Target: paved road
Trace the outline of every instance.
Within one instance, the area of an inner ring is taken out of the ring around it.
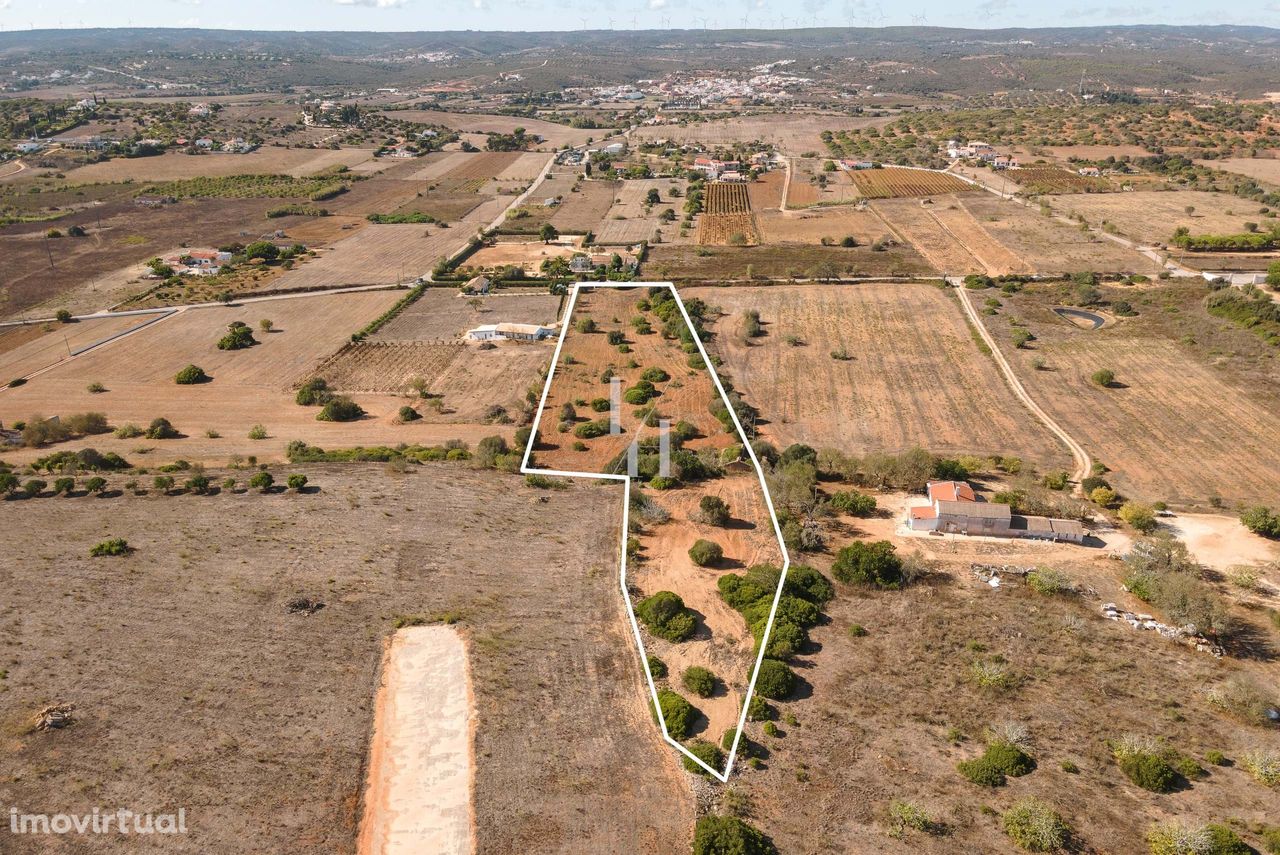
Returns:
[[[980,319],[974,307],[961,277],[949,277],[948,281],[953,285],[967,316],[988,347],[1014,393],[1042,423],[1068,447],[1075,461],[1075,470],[1072,476],[1077,485],[1076,493],[1082,493],[1079,483],[1092,473],[1092,460],[1085,448],[1078,442],[1033,400],[1016,375],[994,339]]]

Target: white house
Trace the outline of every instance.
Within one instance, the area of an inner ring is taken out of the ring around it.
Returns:
[[[980,501],[968,483],[955,481],[930,482],[927,486],[929,504],[909,507],[904,521],[912,531],[1021,538],[1082,543],[1085,535],[1083,527],[1078,521],[1027,515],[1013,514],[1010,505]]]
[[[468,331],[467,336],[470,340],[479,341],[509,340],[520,341],[540,341],[556,334],[558,330],[558,323],[547,326],[536,324],[512,323],[499,323],[482,325]]]
[[[15,150],[21,154],[29,154],[39,151],[44,147],[42,143],[34,141],[20,142],[15,146]]]

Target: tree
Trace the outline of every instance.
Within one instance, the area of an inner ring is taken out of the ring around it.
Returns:
[[[201,473],[197,473],[187,480],[184,485],[185,489],[193,494],[204,495],[209,492],[211,484],[210,479],[205,475]]]
[[[159,475],[154,478],[153,483],[155,489],[162,492],[167,492],[174,486],[174,478],[167,475]]]
[[[692,635],[696,627],[696,621],[692,613],[685,606],[681,597],[670,591],[660,591],[636,604],[635,612],[638,619],[655,635],[668,641],[675,642],[683,641]]]
[[[559,231],[549,222],[543,224],[539,230],[539,237],[542,241],[545,244],[559,237]]]
[[[248,480],[248,486],[252,489],[257,489],[264,493],[268,492],[274,483],[273,477],[269,472],[263,471],[258,471]]]
[[[299,473],[293,473],[288,476],[287,481],[288,488],[298,492],[305,488],[308,482],[307,476]]]
[[[646,194],[645,203],[649,205],[659,204],[662,200],[659,190],[655,188],[650,188]]]
[[[85,484],[86,491],[93,494],[100,494],[105,490],[107,483],[105,479],[99,476],[95,476],[88,479]]]
[[[1156,518],[1154,509],[1150,505],[1134,501],[1128,501],[1119,509],[1119,517],[1141,533],[1148,534],[1156,529]]]
[[[61,477],[54,480],[53,491],[55,495],[68,495],[74,490],[75,482],[74,478],[70,477]]]
[[[245,247],[244,254],[247,259],[262,259],[266,261],[274,261],[279,255],[279,250],[272,242],[261,240],[252,243]]]
[[[401,423],[406,423],[420,419],[421,415],[411,406],[405,405],[400,408],[398,414],[398,418]]]
[[[200,367],[193,364],[189,364],[178,372],[175,378],[175,383],[182,385],[191,385],[207,382],[211,379]]]
[[[1270,538],[1280,538],[1280,515],[1265,506],[1255,506],[1245,510],[1240,516],[1241,523],[1253,533]]]
[[[65,308],[60,308],[55,313],[55,319],[59,322],[65,324],[72,322],[73,317],[70,311]]]
[[[900,588],[903,582],[902,563],[895,553],[895,548],[890,542],[883,540],[869,543],[858,541],[840,550],[831,569],[832,574],[839,580],[846,583],[889,589]]]
[[[763,697],[773,700],[781,700],[791,695],[795,687],[795,674],[787,665],[774,659],[765,659],[761,661],[756,683],[756,692]]]
[[[10,472],[0,472],[0,492],[7,496],[12,494],[18,487],[20,482],[17,476]]]
[[[1115,373],[1110,369],[1099,369],[1091,375],[1092,382],[1100,387],[1107,388],[1111,387],[1115,382]]]
[[[1115,504],[1118,500],[1119,496],[1115,490],[1106,486],[1101,486],[1093,488],[1089,493],[1089,500],[1101,507],[1109,507]]]
[[[347,397],[338,397],[330,400],[325,404],[316,418],[321,421],[344,422],[355,421],[365,416],[366,412],[357,404]]]
[[[222,350],[232,350],[248,348],[257,343],[250,328],[244,323],[240,321],[234,321],[228,325],[228,331],[217,343],[217,347]]]
[[[47,485],[45,481],[38,479],[30,479],[23,484],[23,492],[28,498],[32,498],[36,497],[44,490]]]

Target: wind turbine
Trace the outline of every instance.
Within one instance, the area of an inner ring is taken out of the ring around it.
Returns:
[[[663,16],[660,18],[662,29],[669,29],[671,22],[669,16]]]
[[[631,26],[633,30],[637,29],[638,23],[636,16],[633,15],[631,22]]]
[[[585,17],[579,17],[582,24],[582,28],[584,31],[587,29],[588,19]]]
[[[614,18],[609,16],[608,21],[608,27],[611,32],[614,28]]]

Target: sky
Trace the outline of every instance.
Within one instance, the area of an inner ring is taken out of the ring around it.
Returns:
[[[107,0],[0,0],[0,26],[5,30],[66,27],[195,27],[225,29],[411,31],[423,30],[525,30],[716,28],[747,27],[769,29],[815,26],[868,26],[923,25],[980,28],[1113,25],[1151,23],[1174,24],[1245,24],[1280,27],[1280,0],[1264,0],[1256,4],[1224,4],[1202,0],[1165,0],[1147,5],[1141,0],[1122,6],[1088,0],[975,0],[971,3],[942,0],[693,0],[265,0]]]

